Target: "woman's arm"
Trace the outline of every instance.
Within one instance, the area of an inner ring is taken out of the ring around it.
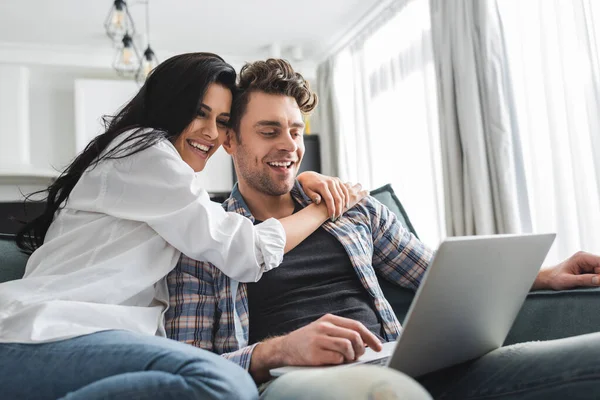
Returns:
[[[84,174],[71,194],[67,207],[78,210],[102,213],[127,220],[145,222],[167,243],[188,256],[197,260],[210,262],[231,278],[243,282],[254,282],[261,278],[262,273],[278,266],[282,261],[284,249],[292,249],[325,221],[327,215],[322,207],[312,206],[289,221],[268,220],[256,226],[247,218],[235,213],[226,213],[219,204],[210,201],[208,194],[201,186],[194,172],[182,159],[170,143],[162,141],[147,149],[122,159],[104,161]]]
[[[286,241],[284,251],[285,254],[294,248],[309,236],[323,224],[329,217],[326,205],[323,203],[319,205],[312,204],[290,216],[279,220],[283,226],[286,236]]]
[[[290,216],[280,220],[286,233],[286,242],[284,250],[286,253],[295,247],[322,225],[326,220],[330,218],[327,206],[323,203],[319,204],[312,204],[300,211]],[[353,207],[362,199],[368,195],[368,191],[362,189],[361,184],[352,185],[345,183],[344,185],[346,195],[345,199],[346,205],[340,212],[340,216],[346,210]],[[334,222],[338,217],[334,217]]]
[[[247,218],[239,214],[225,212],[219,203],[212,202],[193,171],[181,158],[174,147],[166,141],[162,141],[149,148],[124,158],[107,160],[85,172],[71,193],[67,207],[73,209],[99,213],[126,220],[146,223],[165,242],[155,244],[165,248],[169,245],[196,260],[210,262],[231,278],[243,282],[255,282],[264,272],[281,264],[286,239],[283,227],[277,220],[270,220],[256,226]],[[147,230],[139,230],[139,235],[145,235],[147,240],[152,240]]]

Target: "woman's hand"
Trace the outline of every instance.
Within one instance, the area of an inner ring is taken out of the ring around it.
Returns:
[[[345,184],[338,178],[330,177],[312,171],[308,171],[301,174],[297,177],[305,192],[312,200],[316,204],[320,204],[323,199],[327,206],[328,212],[333,222],[342,215],[344,211],[352,207],[363,198],[368,195],[368,191],[362,191],[360,186]]]
[[[348,183],[344,183],[344,185],[348,191],[349,197],[347,201],[347,206],[346,210],[353,208],[356,204],[369,195],[369,190],[362,190],[362,185],[359,183],[354,184]]]

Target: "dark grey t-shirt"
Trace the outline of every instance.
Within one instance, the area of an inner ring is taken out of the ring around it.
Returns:
[[[382,337],[382,326],[371,297],[361,283],[344,248],[338,240],[321,227],[297,247],[285,255],[283,262],[280,266],[264,274],[258,283],[248,283],[249,321],[249,345],[272,336],[283,335],[302,327],[329,313],[359,321],[380,338]],[[300,208],[297,204],[296,211]]]

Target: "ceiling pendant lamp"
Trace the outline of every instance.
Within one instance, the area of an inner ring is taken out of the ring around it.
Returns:
[[[153,50],[152,50],[149,45],[146,49],[142,58],[140,67],[136,75],[136,80],[138,84],[143,85],[146,79],[150,73],[159,63],[159,62]]]
[[[123,0],[115,0],[104,23],[107,35],[116,43],[120,42],[127,33],[132,36],[135,34],[135,28],[133,20],[129,12],[126,2]]]
[[[140,66],[136,74],[136,80],[140,86],[143,85],[146,79],[150,73],[159,63],[159,62],[154,52],[150,46],[150,39],[149,16],[149,0],[146,3],[146,35],[147,47],[142,57],[141,61]]]
[[[138,52],[129,33],[126,32],[122,39],[121,44],[116,50],[113,67],[120,76],[130,78],[135,76],[140,66],[140,57]]]

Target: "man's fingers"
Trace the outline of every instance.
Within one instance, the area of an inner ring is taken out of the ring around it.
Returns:
[[[361,337],[364,343],[371,348],[376,351],[380,351],[382,349],[382,345],[379,339],[371,332],[361,323],[357,321],[329,314],[323,317],[326,321],[330,322],[338,326],[356,331]]]
[[[581,271],[586,272],[593,272],[598,273],[597,269],[600,269],[600,256],[595,255],[587,252],[579,251],[573,255],[572,259],[580,269]]]
[[[343,363],[345,359],[344,360],[344,355],[337,351],[324,348],[321,348],[319,351],[318,359],[313,361],[315,361],[313,365],[338,365]]]
[[[575,275],[575,279],[578,286],[588,287],[595,286],[599,286],[600,284],[600,275],[594,274],[583,274],[579,275]]]
[[[353,348],[355,359],[361,356],[365,351],[365,344],[361,337],[359,333],[353,330],[337,326],[331,323],[327,323],[323,325],[323,333],[329,336],[334,337],[340,338],[348,340],[351,344]]]
[[[323,349],[337,352],[344,357],[340,361],[342,362],[351,362],[357,359],[353,347],[349,340],[337,337],[325,336],[321,341],[321,345]]]

